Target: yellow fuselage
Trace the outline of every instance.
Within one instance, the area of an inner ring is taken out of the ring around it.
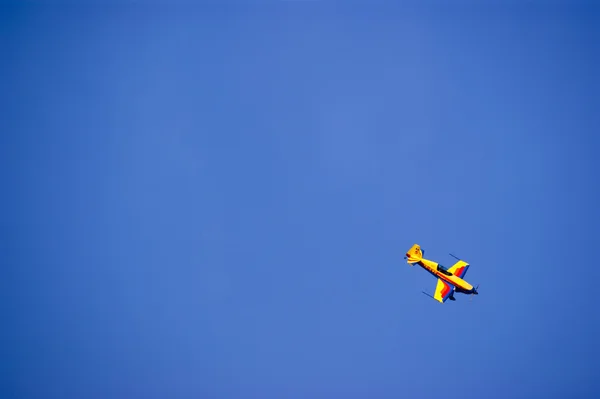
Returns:
[[[474,287],[468,283],[464,280],[452,274],[448,275],[439,270],[438,269],[438,263],[426,259],[422,259],[416,263],[435,276],[456,287],[457,291],[471,291]]]

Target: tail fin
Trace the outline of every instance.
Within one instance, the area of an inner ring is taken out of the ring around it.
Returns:
[[[419,245],[418,244],[414,244],[407,252],[406,254],[407,262],[410,264],[416,263],[420,261],[422,259],[423,255],[422,251]]]

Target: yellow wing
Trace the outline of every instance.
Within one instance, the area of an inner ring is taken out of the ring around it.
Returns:
[[[443,303],[452,295],[454,291],[454,287],[443,280],[442,279],[438,279],[438,280],[434,295],[433,297],[438,301],[442,303]]]
[[[469,267],[469,264],[461,260],[457,261],[452,267],[448,269],[449,272],[462,279],[463,279]]]

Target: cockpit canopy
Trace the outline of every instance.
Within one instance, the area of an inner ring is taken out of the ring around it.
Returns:
[[[451,276],[452,276],[452,272],[451,274],[447,269],[447,268],[440,264],[438,264],[437,269],[440,272],[446,275]]]

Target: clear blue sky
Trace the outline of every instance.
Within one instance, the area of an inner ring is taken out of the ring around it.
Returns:
[[[1,63],[2,269],[1,396],[6,399],[257,398],[590,398],[599,396],[599,236],[599,40],[600,6],[565,1],[560,5],[431,7],[337,6],[328,2],[275,2],[254,6],[130,6],[124,7],[2,6],[0,17]],[[430,258],[451,266],[450,251],[472,263],[465,279],[481,286],[478,298],[456,295],[457,301],[441,305],[420,293],[433,291],[436,281],[421,269],[409,267],[402,258],[413,243],[421,244]]]

